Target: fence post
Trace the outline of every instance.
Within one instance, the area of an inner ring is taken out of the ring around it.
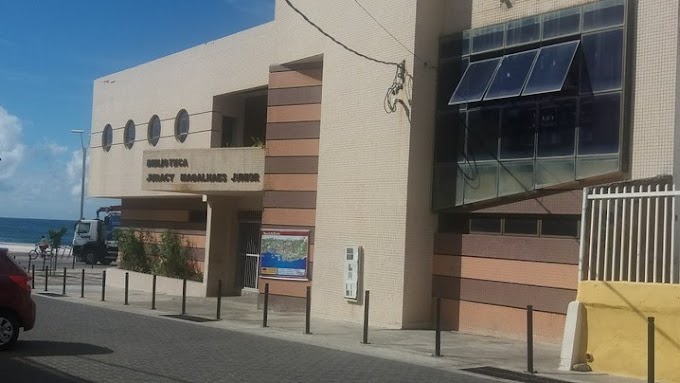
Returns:
[[[527,371],[530,375],[535,373],[533,365],[533,306],[528,304],[527,309]]]
[[[128,298],[129,280],[129,272],[126,272],[125,275],[125,292],[124,301],[124,305],[128,305]]]
[[[33,264],[32,267],[32,273],[31,271],[32,279],[32,289],[35,289],[35,264]]]
[[[153,275],[152,288],[152,305],[151,309],[154,310],[156,309],[156,280],[157,276],[155,275]]]
[[[265,286],[264,300],[263,315],[263,322],[262,327],[268,327],[267,323],[268,315],[268,309],[269,289],[269,283],[266,283]]]
[[[102,274],[102,290],[101,301],[105,301],[105,294],[106,276],[106,270],[104,270]]]
[[[305,329],[305,334],[311,334],[310,324],[311,318],[310,320],[311,312],[311,286],[307,286],[306,291],[306,308]]]
[[[45,282],[44,291],[47,292],[48,290],[48,276],[49,272],[48,268],[44,267],[45,277]]]
[[[181,315],[185,315],[186,313],[186,286],[187,282],[186,278],[183,279],[182,296],[182,302]]]
[[[85,276],[85,269],[82,269],[81,272],[81,298],[84,298],[84,294]]]
[[[437,296],[436,303],[436,319],[435,342],[435,356],[440,358],[441,354],[441,298]]]
[[[72,259],[72,269],[75,269],[75,253],[74,255],[72,249],[70,252]]]
[[[655,383],[655,317],[648,317],[648,383]]]
[[[221,309],[222,289],[222,283],[221,278],[219,281],[218,279],[217,299],[216,319],[216,320],[220,320],[221,318]]]
[[[362,343],[365,344],[369,344],[368,339],[368,331],[369,313],[370,291],[366,290],[368,291],[365,291],[364,306],[364,315],[363,334],[363,338]]]
[[[67,273],[67,269],[65,266],[63,269],[63,282],[62,295],[66,295],[66,285]]]
[[[32,259],[30,253],[29,254],[29,258],[28,267],[30,270],[32,265],[33,266],[32,270],[35,270],[35,264],[32,264]]]

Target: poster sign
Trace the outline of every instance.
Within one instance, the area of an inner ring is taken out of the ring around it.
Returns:
[[[261,277],[266,278],[301,279],[307,279],[307,273],[309,246],[309,231],[277,230],[262,230],[261,251],[261,268],[260,273]]]

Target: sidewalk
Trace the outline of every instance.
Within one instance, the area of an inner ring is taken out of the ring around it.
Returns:
[[[256,308],[257,294],[251,296],[231,297],[222,297],[221,320],[215,321],[217,309],[217,298],[186,298],[186,319],[205,320],[195,324],[314,345],[344,351],[389,359],[445,370],[457,370],[476,367],[489,366],[520,372],[526,371],[526,343],[521,341],[452,332],[441,332],[442,357],[434,357],[434,330],[393,330],[370,327],[368,336],[369,344],[361,344],[363,328],[360,324],[311,318],[311,334],[305,334],[305,313],[268,312],[268,328],[262,328],[262,311]],[[81,270],[67,270],[66,296],[62,296],[63,270],[49,277],[48,293],[59,295],[53,298],[146,315],[160,317],[181,314],[181,297],[156,294],[156,310],[151,310],[151,293],[131,290],[128,295],[129,306],[124,305],[124,289],[106,287],[105,302],[101,302],[101,270],[86,270],[85,297],[81,299]],[[560,353],[560,345],[536,343],[534,347],[534,367],[538,372],[538,376],[574,382],[619,383],[642,381],[593,373],[562,372],[557,370]],[[44,294],[44,275],[36,271],[36,287],[33,294]]]

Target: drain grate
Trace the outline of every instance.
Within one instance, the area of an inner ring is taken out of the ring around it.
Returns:
[[[209,319],[205,318],[186,315],[163,315],[161,316],[167,317],[195,322],[209,322],[214,321],[213,319]]]
[[[532,375],[509,370],[485,366],[487,367],[481,367],[464,369],[462,371],[509,380],[528,383],[569,383],[569,382],[536,375]]]
[[[54,297],[63,297],[66,295],[56,293],[46,292],[39,292],[38,295]]]

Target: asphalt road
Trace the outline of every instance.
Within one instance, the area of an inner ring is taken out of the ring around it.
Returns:
[[[463,382],[478,383],[494,381],[483,378],[307,345],[201,326],[194,323],[140,315],[35,296],[39,314],[35,329],[20,335],[20,341],[14,350],[0,354],[0,381],[4,383],[23,382],[298,382]]]

